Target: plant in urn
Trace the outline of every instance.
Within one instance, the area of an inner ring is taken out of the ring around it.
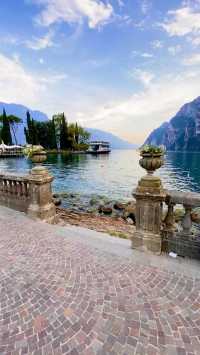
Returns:
[[[31,174],[36,175],[44,175],[48,174],[48,171],[42,165],[43,162],[46,161],[47,157],[46,152],[42,146],[38,145],[29,145],[24,149],[24,153],[27,158],[31,160],[35,165],[32,169],[31,172]]]

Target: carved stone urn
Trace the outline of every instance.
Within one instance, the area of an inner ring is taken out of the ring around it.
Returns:
[[[47,157],[47,155],[45,151],[43,150],[44,151],[39,151],[32,154],[31,157],[31,161],[36,164],[41,164],[46,161]]]
[[[38,151],[34,153],[33,152],[30,158],[32,162],[35,166],[32,168],[31,173],[33,175],[47,175],[48,173],[47,169],[46,168],[42,166],[42,163],[46,161],[47,157],[46,151],[44,150],[40,150],[42,151]]]
[[[145,153],[141,152],[140,154],[142,157],[139,162],[140,166],[144,169],[146,170],[148,175],[153,175],[154,172],[158,169],[164,164],[163,155],[162,153]]]
[[[153,193],[162,189],[162,185],[161,180],[159,177],[153,175],[155,171],[161,167],[164,163],[163,154],[162,152],[157,153],[147,152],[140,152],[141,159],[139,161],[140,166],[147,171],[147,174],[141,178],[138,185],[138,189],[141,190],[142,188],[143,192],[151,192]]]

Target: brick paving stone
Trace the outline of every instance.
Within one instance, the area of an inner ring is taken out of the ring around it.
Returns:
[[[0,355],[60,355],[64,354],[79,355],[140,355],[200,355],[200,279],[151,265],[145,265],[142,261],[136,263],[133,258],[118,255],[108,250],[106,244],[106,235],[104,248],[98,248],[82,238],[75,238],[63,228],[61,233],[57,227],[32,221],[22,215],[6,210],[0,217]],[[77,233],[75,228],[72,233]]]

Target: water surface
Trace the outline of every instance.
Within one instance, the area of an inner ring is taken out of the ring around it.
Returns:
[[[146,172],[138,165],[139,155],[136,150],[113,150],[110,155],[101,155],[97,156],[85,155],[49,155],[45,164],[51,173],[55,178],[53,184],[53,190],[56,192],[71,192],[85,194],[96,194],[108,196],[110,198],[130,198],[133,188],[136,187],[138,180]],[[161,177],[166,188],[177,189],[181,191],[193,191],[200,192],[200,153],[196,153],[168,152],[165,157],[165,165],[157,172]],[[0,171],[6,171],[22,173],[26,172],[30,169],[32,165],[28,160],[20,158],[10,158],[6,159],[0,159]]]

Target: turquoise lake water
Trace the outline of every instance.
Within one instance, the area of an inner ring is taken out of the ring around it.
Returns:
[[[95,156],[85,155],[49,155],[45,164],[49,170],[54,176],[53,189],[56,192],[69,192],[85,194],[95,194],[104,195],[114,199],[121,198],[125,199],[131,197],[132,190],[136,187],[138,180],[146,172],[138,165],[139,157],[139,153],[134,150],[113,150],[110,155]],[[177,189],[181,191],[193,191],[200,192],[200,153],[168,152],[165,157],[165,165],[156,173],[162,177],[163,183],[166,188]],[[6,171],[22,173],[27,172],[32,166],[28,160],[20,158],[0,159],[0,171]]]

